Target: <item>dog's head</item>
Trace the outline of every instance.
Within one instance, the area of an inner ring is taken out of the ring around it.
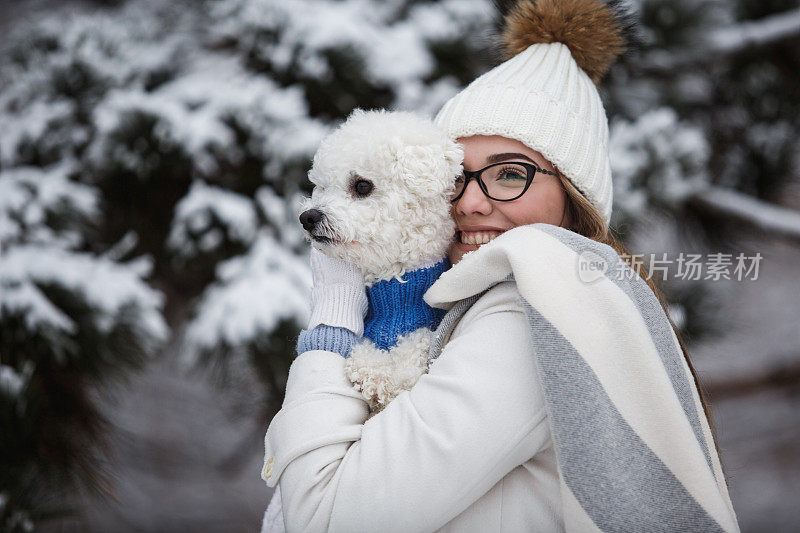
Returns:
[[[313,245],[328,254],[358,265],[364,273],[367,283],[399,276],[406,272],[442,259],[454,235],[454,226],[450,214],[450,201],[456,176],[462,171],[463,151],[460,145],[450,139],[429,120],[407,112],[367,111],[355,110],[345,123],[323,140],[315,156],[309,178],[315,186],[311,198],[304,203],[300,220]]]

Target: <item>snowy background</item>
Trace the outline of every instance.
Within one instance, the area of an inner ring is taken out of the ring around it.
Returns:
[[[251,531],[257,528],[270,493],[260,478],[264,428],[280,402],[295,337],[306,316],[310,273],[296,215],[299,199],[310,190],[304,176],[318,141],[354,108],[388,107],[429,113],[498,60],[493,45],[497,14],[490,0],[5,0],[0,3],[0,458],[0,529],[10,531]],[[602,89],[610,120],[615,196],[613,225],[634,253],[762,254],[757,280],[664,280],[663,289],[706,388],[735,507],[744,531],[798,531],[800,488],[800,222],[800,4],[797,0],[635,0],[630,3],[640,23],[639,45],[613,68]]]

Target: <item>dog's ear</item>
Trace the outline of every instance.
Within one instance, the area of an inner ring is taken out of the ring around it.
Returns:
[[[461,174],[463,167],[463,163],[464,155],[463,146],[453,140],[448,139],[445,144],[444,155],[454,177]]]
[[[419,145],[406,145],[398,148],[395,156],[400,179],[402,179],[405,186],[417,194],[428,196],[443,194],[449,195],[453,189],[456,176],[461,173],[463,158],[463,148],[457,143],[449,140],[441,144]]]

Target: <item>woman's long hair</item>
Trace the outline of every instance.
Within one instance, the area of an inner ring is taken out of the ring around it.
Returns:
[[[706,395],[690,359],[677,327],[671,318],[665,302],[655,281],[650,276],[648,271],[643,263],[635,260],[630,252],[614,234],[602,215],[583,195],[572,183],[569,179],[556,169],[557,174],[567,197],[565,216],[568,222],[564,227],[591,239],[611,246],[649,286],[659,301],[674,331],[683,353],[684,358],[693,377],[705,415],[707,419],[718,455],[719,453],[713,422],[706,401]]]

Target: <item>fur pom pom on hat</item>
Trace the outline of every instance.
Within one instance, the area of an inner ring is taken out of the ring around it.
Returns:
[[[508,59],[477,79],[447,102],[436,116],[435,122],[453,138],[481,135],[498,135],[517,140],[540,153],[558,168],[609,222],[612,208],[612,184],[608,152],[608,122],[596,85],[627,46],[633,27],[625,5],[618,0],[519,0],[515,2],[500,2],[504,15],[502,43]]]
[[[505,16],[502,39],[507,59],[513,57],[533,44],[560,42],[567,46],[579,67],[596,83],[606,74],[618,56],[625,52],[632,30],[632,23],[622,3],[618,1],[582,0],[532,0],[516,2]]]

